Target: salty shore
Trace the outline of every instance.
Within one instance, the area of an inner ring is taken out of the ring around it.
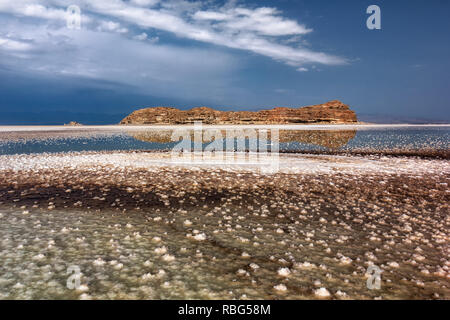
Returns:
[[[245,125],[241,124],[237,125],[215,125],[201,124],[205,128],[229,129],[242,128],[266,129],[295,130],[332,130],[375,129],[398,128],[410,128],[433,127],[437,128],[441,127],[445,128],[450,126],[450,124],[377,124],[357,123],[355,124],[287,124],[273,125],[275,124],[266,125],[258,124],[260,125],[251,124]],[[90,125],[74,126],[52,125],[12,125],[8,126],[4,125],[0,125],[0,132],[7,132],[54,131],[72,131],[111,130],[115,131],[120,130],[126,131],[131,130],[137,130],[139,131],[151,129],[163,129],[172,130],[180,128],[193,128],[193,124],[189,125],[177,125],[153,124],[151,125]]]
[[[73,152],[63,153],[0,156],[0,223],[1,247],[0,298],[89,298],[192,299],[200,298],[277,299],[330,298],[335,299],[396,299],[450,299],[449,223],[448,206],[449,201],[450,165],[446,160],[404,157],[309,155],[280,155],[278,173],[263,174],[256,166],[214,166],[210,162],[170,166],[170,154],[154,152]],[[81,290],[68,290],[65,286],[67,267],[78,265],[83,273]],[[383,270],[381,290],[368,290],[366,270],[372,264]]]

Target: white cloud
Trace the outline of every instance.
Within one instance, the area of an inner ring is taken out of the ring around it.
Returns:
[[[58,19],[63,20],[66,16],[66,11],[61,9],[55,8],[50,8],[43,5],[36,1],[16,0],[17,1],[0,0],[0,12],[5,12],[13,14],[17,16],[24,16],[40,18],[45,19]]]
[[[251,9],[238,5],[231,0],[222,7],[213,6],[211,2],[176,0],[159,1],[155,0],[134,0],[130,1],[114,0],[98,0],[94,1],[82,0],[28,0],[18,0],[14,1],[0,0],[0,12],[10,13],[14,15],[64,21],[66,17],[65,8],[74,2],[82,8],[82,27],[95,28],[102,31],[125,33],[132,28],[138,28],[146,30],[154,29],[172,33],[180,37],[260,54],[296,67],[300,67],[310,63],[316,63],[328,65],[345,64],[346,60],[340,57],[300,47],[293,47],[281,37],[292,36],[302,36],[312,33],[312,29],[305,26],[292,19],[283,18],[282,12],[274,8],[264,7]],[[107,22],[101,22],[106,18]]]
[[[311,29],[293,20],[284,18],[281,11],[271,8],[260,8],[250,9],[238,6],[231,0],[222,7],[213,6],[208,2],[176,0],[156,1],[134,0],[130,1],[112,0],[28,0],[0,1],[1,24],[0,35],[0,65],[24,73],[30,72],[54,76],[73,76],[104,80],[128,85],[146,93],[187,98],[196,98],[202,96],[213,96],[220,101],[227,101],[239,95],[245,95],[245,89],[233,87],[233,74],[240,66],[236,57],[228,50],[222,50],[222,46],[265,56],[303,71],[315,64],[335,65],[345,63],[345,59],[313,50],[313,46],[303,47],[292,46],[285,39],[295,39],[298,46],[304,41],[303,37],[312,33]],[[66,27],[66,8],[73,3],[80,5],[82,12],[82,30],[71,30]],[[204,47],[165,44],[163,40],[167,32],[179,37],[216,45]]]
[[[0,32],[0,67],[13,70],[23,76],[28,75],[39,78],[55,77],[59,79],[67,79],[79,77],[119,84],[141,94],[168,96],[175,98],[194,99],[214,93],[216,97],[225,96],[225,93],[230,87],[228,78],[240,66],[233,56],[216,49],[200,49],[189,47],[155,44],[157,37],[147,37],[142,41],[130,39],[117,32],[99,32],[95,29],[70,30],[66,28],[52,29],[50,24],[36,25],[22,22],[12,17],[2,20],[4,27]],[[20,28],[21,38],[14,35]]]
[[[121,33],[127,33],[128,31],[128,29],[121,26],[121,24],[116,22],[110,21],[102,21],[98,27],[98,30],[101,31],[107,31]]]
[[[159,37],[148,37],[147,33],[143,32],[145,33],[142,33],[133,37],[134,40],[144,41],[146,40],[150,42],[151,43],[157,43],[159,41]]]
[[[312,29],[309,29],[293,20],[286,19],[279,16],[280,12],[274,8],[263,7],[255,9],[237,8],[223,10],[219,12],[215,11],[198,11],[194,14],[193,18],[197,20],[204,20],[221,21],[214,27],[237,32],[241,32],[246,31],[255,32],[261,35],[274,36],[280,36],[306,34],[312,32]]]
[[[159,37],[155,36],[157,37],[152,37],[147,39],[149,42],[154,44],[158,42],[159,41]]]
[[[224,13],[217,12],[211,11],[197,11],[193,16],[194,19],[199,20],[213,20],[220,21],[227,20],[231,17],[228,14]]]
[[[0,37],[0,48],[9,51],[27,51],[33,47],[30,43],[23,41]]]
[[[315,51],[292,47],[277,42],[274,36],[281,36],[310,33],[311,30],[291,20],[284,19],[278,16],[279,12],[272,8],[258,8],[253,10],[242,8],[226,9],[222,12],[206,11],[198,11],[192,15],[194,20],[190,21],[169,11],[162,11],[132,7],[128,6],[119,0],[108,6],[104,6],[97,2],[94,10],[107,14],[144,28],[152,28],[172,32],[179,36],[195,40],[253,52],[281,61],[294,66],[299,66],[309,63],[318,63],[332,65],[345,63],[345,59]],[[195,17],[201,17],[201,23],[197,23]],[[220,18],[219,22],[213,19],[204,19],[213,17]]]
[[[137,40],[142,41],[146,40],[148,37],[149,36],[145,33],[141,33],[141,34],[134,36],[133,39]]]
[[[159,3],[161,1],[157,0],[131,0],[130,2],[138,6],[149,7],[153,6]]]
[[[301,67],[297,69],[297,71],[302,72],[308,72],[309,70],[308,69],[304,67]]]

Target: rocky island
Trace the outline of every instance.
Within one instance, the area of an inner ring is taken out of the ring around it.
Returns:
[[[319,123],[333,123],[337,124],[348,123],[357,123],[357,117],[354,111],[350,110],[349,106],[337,100],[333,100],[323,104],[309,106],[297,108],[281,107],[277,107],[270,110],[252,111],[220,111],[205,107],[197,107],[186,111],[170,107],[158,107],[141,109],[135,111],[123,119],[119,124],[126,125],[163,124],[190,124],[196,121],[201,121],[206,124],[213,124],[217,125],[224,124],[289,124],[302,123],[306,124]]]
[[[75,121],[71,121],[68,123],[63,125],[66,126],[82,126],[82,124]]]

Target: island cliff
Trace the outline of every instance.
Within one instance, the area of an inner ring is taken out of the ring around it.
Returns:
[[[196,121],[200,121],[206,124],[289,124],[302,123],[306,124],[313,123],[354,123],[358,121],[355,112],[350,110],[349,106],[337,100],[334,100],[327,103],[298,108],[278,107],[270,110],[252,111],[220,111],[205,107],[197,107],[185,111],[170,107],[158,107],[141,109],[135,111],[123,119],[120,123],[124,125],[161,124],[190,124]]]

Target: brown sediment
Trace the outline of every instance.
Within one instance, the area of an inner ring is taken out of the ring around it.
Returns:
[[[407,149],[409,148],[401,149],[385,149],[363,148],[353,148],[355,149],[341,150],[280,150],[281,153],[292,154],[301,154],[305,155],[309,154],[316,155],[332,155],[365,156],[377,156],[382,157],[386,156],[391,157],[398,157],[426,159],[435,159],[450,160],[450,150],[442,149],[443,150],[435,149]]]
[[[445,175],[429,175],[425,178],[417,178],[412,176],[387,174],[372,175],[363,185],[356,182],[353,175],[336,173],[332,175],[287,174],[281,173],[268,176],[252,173],[237,173],[215,169],[191,170],[184,168],[163,168],[156,172],[140,168],[128,168],[117,170],[105,166],[87,170],[82,168],[46,169],[27,171],[0,170],[0,201],[4,204],[31,206],[36,203],[39,207],[46,206],[50,200],[56,208],[79,207],[94,209],[109,208],[131,210],[137,208],[169,207],[173,209],[186,208],[204,205],[213,205],[238,193],[245,195],[245,202],[252,202],[257,199],[265,198],[269,199],[279,193],[293,201],[297,198],[308,199],[322,198],[326,201],[333,202],[332,207],[336,206],[336,196],[341,196],[343,206],[346,201],[356,200],[363,202],[377,194],[388,194],[393,202],[386,205],[401,207],[406,199],[417,204],[426,203],[427,207],[439,206],[450,201],[446,186],[438,184],[448,182],[449,177]],[[377,182],[389,180],[388,188]],[[407,190],[398,187],[404,185],[410,186]],[[342,198],[343,195],[351,195],[351,199]],[[333,181],[333,187],[328,186]],[[77,205],[80,200],[83,204]]]

